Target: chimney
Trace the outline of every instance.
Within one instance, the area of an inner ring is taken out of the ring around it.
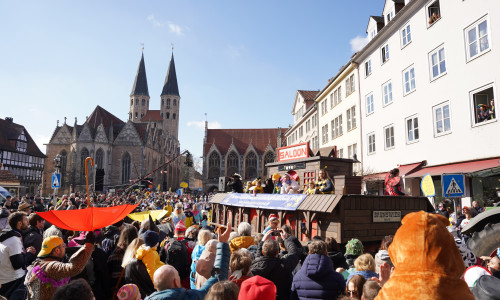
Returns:
[[[5,119],[9,124],[13,124],[13,118],[11,117],[6,117]]]

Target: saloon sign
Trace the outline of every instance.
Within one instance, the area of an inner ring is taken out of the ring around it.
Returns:
[[[279,148],[278,149],[278,162],[287,161],[305,158],[309,157],[309,147],[308,143],[301,143],[303,144],[298,144],[290,146]]]

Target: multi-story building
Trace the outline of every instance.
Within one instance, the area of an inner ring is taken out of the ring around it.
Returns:
[[[500,29],[500,2],[495,0],[469,1],[418,0],[406,1],[386,0],[382,17],[370,17],[367,31],[369,43],[351,59],[359,65],[362,127],[363,164],[372,174],[366,188],[368,193],[381,193],[384,173],[399,165],[404,179],[406,192],[413,195],[420,194],[420,179],[426,172],[432,175],[436,187],[437,197],[441,196],[441,174],[446,173],[463,173],[467,175],[465,185],[467,199],[473,198],[478,200],[497,197],[498,182],[500,178],[499,150],[499,139],[495,138],[500,129],[494,102],[500,72],[494,67],[500,63],[500,57],[494,46],[500,45],[500,35],[494,33]]]
[[[311,149],[318,149],[320,146],[318,132],[318,117],[316,104],[314,100],[318,94],[318,91],[297,90],[292,111],[292,115],[294,116],[294,123],[285,133],[286,140],[288,145],[300,144],[301,143],[308,142]]]
[[[42,172],[44,163],[46,156],[40,150],[24,126],[13,122],[13,118],[9,117],[0,120],[0,170],[5,170],[4,174],[12,174],[16,177],[18,181],[9,179],[13,184],[4,188],[11,188],[19,194],[30,193],[38,193],[40,185],[42,181]]]
[[[160,110],[150,110],[150,100],[144,58],[142,54],[129,100],[125,102],[129,108],[129,118],[126,123],[98,105],[82,125],[77,124],[76,117],[73,127],[66,123],[66,117],[62,126],[57,125],[53,134],[47,146],[47,156],[50,158],[45,161],[44,178],[48,178],[55,170],[55,163],[53,159],[59,154],[60,160],[61,186],[60,193],[67,193],[74,190],[85,190],[85,161],[86,157],[92,157],[95,163],[95,167],[89,171],[89,183],[95,183],[96,190],[100,191],[128,184],[130,181],[144,176],[159,166],[177,156],[180,151],[178,137],[180,98],[176,75],[174,59],[172,53],[160,99]],[[159,183],[161,190],[177,189],[180,181],[180,160],[175,160],[161,172],[157,172],[150,177],[156,187]],[[50,180],[44,180],[43,188],[45,194],[51,193]]]
[[[334,77],[329,80],[327,85],[319,92],[315,100],[318,107],[319,125],[318,127],[320,139],[319,143],[321,148],[326,147],[336,147],[338,158],[360,159],[359,150],[361,143],[359,115],[359,83],[357,65],[350,61],[344,65]],[[353,169],[354,173],[361,176],[361,164],[356,164]]]

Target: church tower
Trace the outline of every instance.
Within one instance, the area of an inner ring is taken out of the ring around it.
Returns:
[[[149,96],[147,80],[143,52],[142,54],[140,62],[136,75],[133,87],[130,96],[130,101],[129,120],[137,123],[141,121],[142,117],[144,117],[149,109],[149,104],[150,96]]]
[[[180,101],[180,97],[178,87],[173,52],[171,58],[169,65],[162,92],[161,95],[161,107],[160,111],[163,118],[163,126],[164,132],[166,132],[168,136],[173,136],[177,141],[178,137]]]

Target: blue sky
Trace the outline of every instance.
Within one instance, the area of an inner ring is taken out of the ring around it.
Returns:
[[[0,49],[0,84],[2,108],[0,118],[13,117],[15,122],[24,125],[43,152],[56,125],[66,117],[72,126],[76,116],[80,125],[98,104],[126,122],[128,114],[129,96],[141,54],[141,42],[145,45],[144,53],[150,96],[150,109],[159,109],[160,96],[171,53],[171,44],[174,43],[174,54],[181,98],[180,127],[181,150],[188,149],[198,158],[202,153],[204,114],[208,114],[209,128],[260,128],[287,127],[293,123],[291,112],[295,93],[297,89],[314,90],[322,89],[330,78],[349,60],[355,46],[363,41],[369,16],[382,14],[383,0],[341,1],[337,0],[289,1],[256,0],[252,1],[67,1],[0,1],[0,35],[3,43]]]

